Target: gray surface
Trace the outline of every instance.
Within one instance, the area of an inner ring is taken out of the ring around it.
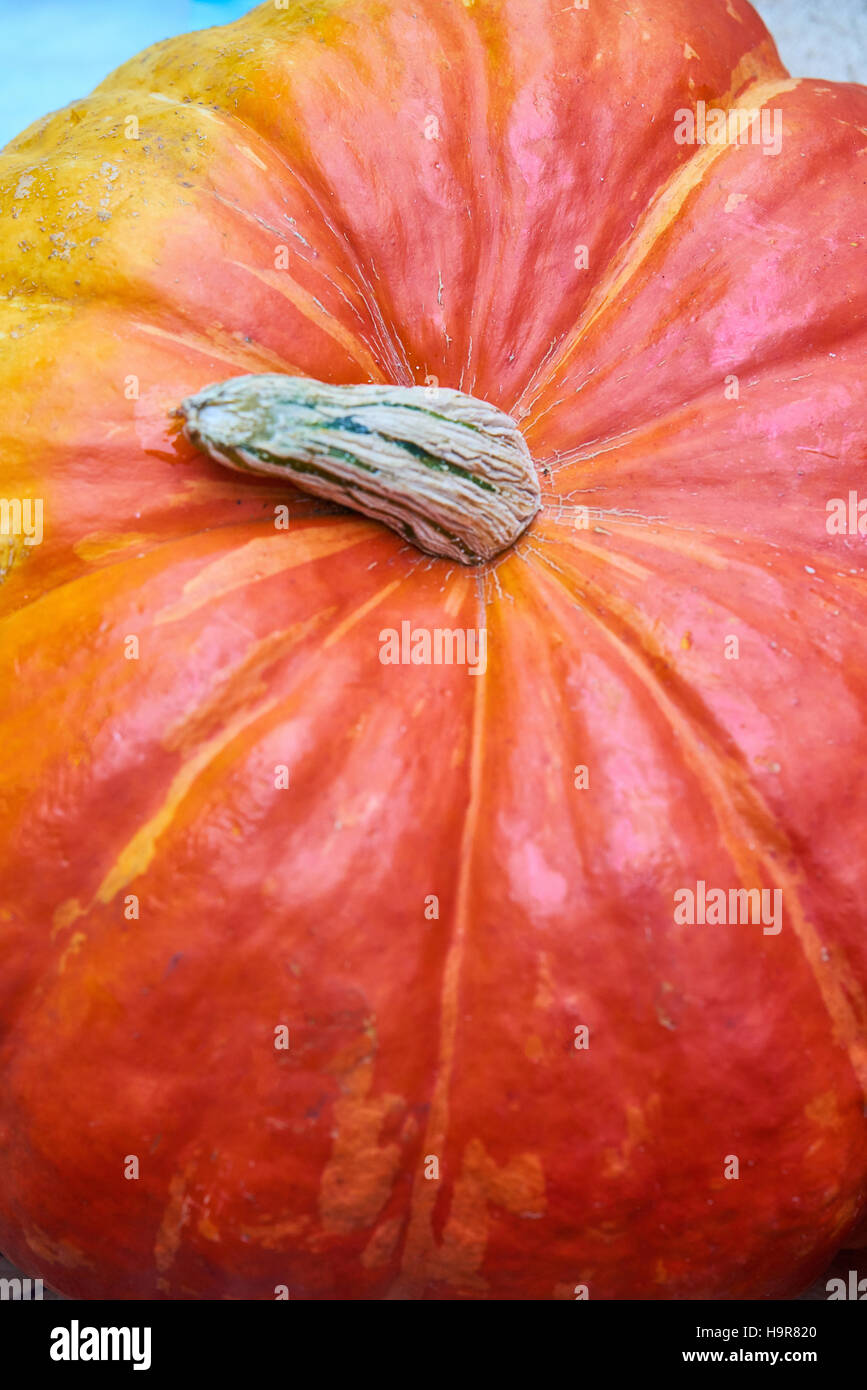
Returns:
[[[815,77],[838,81],[867,82],[867,0],[837,0],[832,4],[817,4],[812,0],[753,0],[754,5],[775,39],[782,60],[794,77]]]
[[[3,79],[0,89],[0,148],[38,117],[86,95],[123,62],[154,42],[193,30],[228,23],[255,6],[248,0],[22,0],[0,0],[0,61]]]

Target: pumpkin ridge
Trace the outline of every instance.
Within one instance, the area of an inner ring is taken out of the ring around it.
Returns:
[[[281,151],[272,146],[269,152],[277,155],[286,170],[313,203],[341,251],[348,251],[354,263],[353,268],[355,277],[348,275],[351,288],[358,294],[369,315],[376,334],[376,347],[377,360],[387,363],[392,378],[400,384],[412,384],[413,378],[402,345],[397,337],[389,331],[375,294],[363,272],[360,259],[349,237],[341,238],[336,226],[324,211],[320,211],[320,202],[306,180],[286,161]],[[210,196],[243,219],[260,226],[272,233],[279,240],[287,235],[287,229],[273,226],[255,213],[230,200],[216,190],[201,187],[200,192],[205,196]],[[356,318],[360,317],[357,306],[352,303],[342,285],[312,259],[304,257],[304,264],[308,269],[316,272],[340,295],[349,310]],[[303,374],[286,362],[281,368],[293,374]],[[389,379],[378,365],[378,380],[385,381]],[[300,236],[293,228],[288,228],[291,235]],[[372,347],[360,340],[368,352]],[[241,121],[254,134],[258,134]]]
[[[266,529],[268,540],[278,545],[283,541],[287,554],[286,563],[271,573],[301,568],[319,560],[328,554],[339,554],[369,539],[380,528],[363,517],[338,514],[322,517],[312,515],[299,519],[292,532],[293,539],[329,530],[338,543],[333,545],[325,538],[327,548],[296,558],[297,545],[287,546],[287,536],[274,537],[272,518],[265,516],[203,528],[195,534],[214,536],[216,545],[222,533],[233,529],[248,530],[252,527]],[[40,606],[48,607],[62,599],[66,600],[73,585],[99,584],[99,577],[141,564],[145,560],[174,549],[182,553],[189,545],[190,535],[183,533],[151,545],[142,553],[130,554],[123,551],[106,563],[96,565],[89,563],[77,573],[68,575],[59,582],[50,585],[27,602],[0,613],[0,633],[4,623],[13,624],[35,614]],[[156,611],[154,626],[184,618],[221,595],[208,592],[196,603],[182,598]],[[230,585],[220,592],[225,593],[258,581],[252,576],[237,585]],[[202,572],[220,561],[208,561],[187,583],[193,585]],[[243,546],[233,552],[234,559],[244,551]],[[263,538],[255,537],[246,543],[251,546]]]
[[[545,464],[555,484],[561,480],[561,475],[582,464],[593,462],[605,454],[617,454],[627,439],[629,449],[638,442],[634,436],[648,435],[648,450],[654,449],[654,436],[670,425],[675,426],[702,406],[713,407],[719,405],[719,384],[710,382],[695,395],[683,397],[669,407],[640,419],[628,429],[615,433],[603,433],[591,439],[584,440],[569,450],[554,450],[550,457],[545,456],[544,449],[534,448],[533,455],[539,465]],[[766,357],[760,360],[751,359],[731,365],[731,370],[737,373],[750,369],[751,381],[762,382],[762,374],[800,364],[807,355],[802,344],[797,344],[792,356]],[[852,334],[826,340],[829,347],[839,347],[856,341],[865,333],[863,328],[853,328]],[[543,430],[545,417],[569,398],[561,397],[536,416],[533,422],[537,430]],[[522,429],[529,446],[532,436],[532,426],[526,425]],[[595,372],[592,380],[602,379]],[[712,440],[707,450],[714,450]],[[590,449],[594,445],[604,446],[597,449]]]
[[[369,349],[356,335],[320,304],[310,292],[305,290],[288,276],[287,272],[254,267],[235,260],[227,260],[227,263],[245,271],[283,296],[311,323],[337,341],[348,353],[354,362],[375,381],[384,383],[385,376]]]
[[[181,619],[230,593],[279,573],[287,573],[336,554],[341,554],[371,538],[373,522],[365,535],[364,518],[336,516],[321,519],[312,517],[292,532],[295,543],[288,543],[288,536],[274,535],[270,520],[263,518],[256,525],[267,526],[268,537],[255,537],[242,546],[223,554],[206,564],[184,585],[181,595],[172,603],[157,610],[154,617],[154,627]],[[251,558],[257,564],[261,551],[274,552],[279,560],[262,575],[245,573],[244,565],[253,547],[258,548]],[[298,555],[300,536],[308,547]],[[215,569],[218,576],[217,587],[212,584]],[[232,574],[236,567],[241,574]]]
[[[394,383],[411,385],[414,379],[405,347],[395,325],[389,328],[375,290],[367,276],[361,255],[355,245],[350,231],[351,223],[344,217],[342,233],[332,215],[327,209],[326,200],[281,149],[247,120],[234,113],[222,110],[217,114],[239,125],[257,139],[267,151],[282,167],[315,208],[318,216],[337,246],[351,257],[355,278],[351,285],[358,293],[370,317],[377,334],[377,349],[380,356],[387,363]],[[345,291],[324,271],[326,281],[335,286],[348,304]],[[305,154],[312,167],[316,163],[309,148],[305,146]],[[337,201],[337,191],[330,187],[325,191],[331,198],[332,202]],[[252,215],[239,208],[242,216],[247,219]],[[213,194],[222,201],[221,194]]]
[[[110,869],[104,874],[88,905],[73,910],[71,905],[63,905],[63,926],[68,927],[79,918],[85,916],[99,904],[108,904],[128,885],[147,871],[157,852],[157,843],[165,831],[170,828],[176,814],[198,781],[211,772],[215,761],[241,737],[258,730],[261,724],[276,716],[282,719],[286,710],[303,702],[303,674],[297,686],[281,697],[266,695],[251,710],[244,708],[224,727],[211,736],[187,758],[183,760],[174,775],[157,810],[151,813],[119,850]],[[323,648],[333,644],[405,581],[404,577],[389,582],[351,613],[339,621],[322,641]]]
[[[267,349],[264,345],[253,343],[246,346],[212,325],[197,332],[173,332],[150,319],[146,320],[133,317],[129,319],[129,327],[139,332],[171,341],[213,360],[226,362],[231,367],[240,369],[242,373],[262,370],[297,371],[296,364],[290,362],[280,354]],[[176,310],[170,314],[164,316],[177,324],[194,329],[197,325],[191,315]],[[229,353],[233,347],[236,351]]]
[[[722,768],[734,760],[719,747],[720,727],[708,711],[703,740],[699,738],[691,715],[663,689],[650,668],[653,658],[646,660],[632,651],[602,614],[607,610],[598,601],[581,605],[586,615],[606,635],[647,690],[688,753],[686,758],[714,813],[720,833],[744,886],[753,886],[754,874],[745,874],[746,862],[732,835],[740,834],[744,844],[757,830],[767,845],[756,856],[773,883],[786,893],[787,912],[835,1034],[845,1050],[863,1096],[867,1103],[867,1047],[862,1020],[867,1019],[867,1001],[850,969],[844,969],[838,958],[826,949],[817,929],[808,921],[799,897],[797,875],[783,868],[782,859],[792,860],[793,851],[787,834],[756,787],[740,749],[730,736],[722,734],[732,749],[739,772],[740,797],[731,796]],[[561,571],[539,552],[553,582],[567,595],[571,595]],[[575,587],[580,594],[580,583],[595,591],[597,585],[583,580]],[[718,775],[709,775],[705,768],[718,767]],[[641,652],[647,644],[636,634]],[[742,811],[737,804],[742,797],[746,804]],[[751,813],[749,826],[746,819],[747,808]]]
[[[487,722],[485,681],[476,681],[474,691],[472,729],[469,748],[468,801],[464,810],[457,870],[458,886],[448,947],[443,964],[439,1000],[439,1040],[437,1062],[430,1089],[423,1152],[444,1155],[448,1135],[450,1110],[450,1091],[453,1083],[458,1022],[458,1006],[463,960],[466,953],[471,913],[472,863],[475,840],[480,828],[481,788]],[[429,1281],[448,1276],[438,1266],[444,1248],[435,1241],[432,1216],[439,1197],[438,1184],[427,1181],[420,1169],[414,1176],[404,1230],[399,1273],[389,1296],[416,1297]],[[486,606],[483,577],[476,576],[480,626],[484,626]],[[454,1201],[454,1183],[450,1195]]]
[[[555,458],[545,461],[555,479],[566,468],[595,459],[602,454],[616,452],[624,439],[630,439],[630,447],[636,443],[635,435],[647,434],[653,436],[669,426],[675,426],[688,412],[719,405],[719,382],[709,382],[695,394],[682,397],[669,407],[640,418],[629,429],[617,434],[603,434],[585,441],[568,451],[558,451]],[[800,336],[795,330],[787,339],[784,352],[768,342],[766,353],[750,355],[726,365],[735,374],[749,373],[751,386],[762,386],[771,373],[807,362],[815,343],[810,339],[811,328],[805,325]],[[856,343],[866,334],[864,325],[853,321],[848,332],[823,338],[823,346],[830,351]],[[533,427],[544,432],[544,422],[547,416],[568,400],[568,395],[552,402],[530,422],[522,422],[523,433],[530,444]],[[612,375],[619,365],[611,362],[600,372],[595,370],[592,378],[594,386]],[[608,445],[590,453],[581,452],[593,444]],[[542,452],[535,448],[534,457],[542,463]]]
[[[657,246],[667,234],[677,229],[677,219],[688,199],[702,187],[706,176],[721,157],[729,151],[729,145],[696,145],[695,151],[676,169],[656,192],[630,235],[616,252],[590,294],[577,323],[561,344],[532,400],[528,400],[529,385],[521,394],[513,409],[524,412],[529,418],[520,417],[525,430],[529,431],[534,421],[534,406],[551,387],[559,372],[570,362],[588,331],[609,312],[616,312],[621,294],[645,265]],[[754,99],[746,109],[752,109],[756,97],[761,96],[758,110],[774,98],[797,87],[800,83],[794,79],[751,85],[742,94],[745,103],[748,95]],[[741,109],[741,98],[727,102],[722,98],[716,99],[725,110]]]
[[[343,232],[326,206],[328,199],[339,204],[338,191],[330,186],[320,191],[274,141],[247,118],[222,107],[214,109],[203,101],[185,102],[179,98],[175,104],[185,112],[194,109],[229,132],[239,128],[260,145],[271,160],[281,165],[286,174],[311,202],[322,225],[326,227],[335,245],[350,256],[355,277],[351,281],[369,314],[377,335],[377,352],[388,364],[393,379],[400,384],[411,384],[414,380],[405,348],[395,326],[389,328],[374,288],[368,280],[361,256],[352,239],[350,219],[342,218]],[[199,190],[204,197],[211,197],[247,221],[251,221],[273,231],[280,237],[298,234],[293,227],[269,229],[259,216],[226,198],[218,190],[199,185]],[[387,378],[375,358],[371,358],[372,368],[358,356],[359,365],[372,372],[372,379],[385,382]],[[156,99],[157,94],[144,92],[134,85],[124,91],[138,103]],[[357,317],[357,310],[348,299],[345,291],[322,269],[325,280],[335,288]],[[306,143],[298,163],[306,159],[313,168],[317,162]],[[305,258],[305,265],[312,269],[319,269],[311,259]],[[109,87],[113,79],[111,74],[101,86]],[[98,87],[90,96],[95,97],[101,93]],[[241,266],[255,274],[253,267]],[[368,346],[363,345],[363,352],[370,353]],[[283,364],[281,370],[287,370],[289,364]],[[118,95],[111,91],[114,102]],[[280,286],[275,281],[272,288]]]

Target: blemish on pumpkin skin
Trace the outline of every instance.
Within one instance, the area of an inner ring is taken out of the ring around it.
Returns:
[[[549,1010],[554,1001],[554,992],[549,955],[545,951],[538,956],[536,990],[533,1001],[533,1009]]]
[[[390,1291],[389,1297],[414,1297],[429,1283],[442,1282],[464,1291],[485,1293],[488,1282],[479,1273],[486,1255],[491,1223],[489,1208],[495,1205],[518,1217],[542,1217],[546,1211],[545,1181],[541,1160],[537,1154],[527,1153],[516,1155],[501,1167],[490,1157],[480,1139],[473,1139],[466,1145],[460,1174],[455,1183],[449,1212],[440,1242],[436,1244],[429,1224],[410,1226],[405,1247],[402,1273]]]
[[[254,1243],[265,1249],[285,1250],[288,1242],[296,1242],[310,1230],[311,1218],[305,1215],[300,1217],[241,1227],[240,1232],[242,1240]]]
[[[70,956],[79,953],[87,938],[85,932],[77,931],[73,935],[69,943],[64,950],[60,958],[58,965],[58,973],[63,973],[66,967],[67,961]]]
[[[212,1242],[219,1242],[221,1238],[219,1231],[207,1215],[199,1219],[197,1226],[197,1232],[205,1239]]]
[[[247,145],[236,145],[236,149],[247,159],[263,171],[267,172],[267,166]]]
[[[332,1152],[321,1178],[318,1203],[322,1228],[330,1234],[346,1234],[358,1228],[371,1225],[389,1197],[401,1166],[402,1150],[398,1143],[380,1146],[379,1137],[385,1119],[396,1110],[405,1108],[406,1101],[393,1093],[371,1098],[370,1094],[373,1078],[373,1061],[368,1057],[355,1067],[345,1081],[348,1092],[334,1102],[335,1135]]]
[[[92,564],[116,553],[138,545],[149,544],[159,538],[135,531],[122,534],[102,533],[95,532],[85,536],[73,546],[73,552],[86,563]]]
[[[420,1132],[421,1128],[419,1118],[413,1111],[409,1111],[404,1122],[400,1135],[401,1141],[404,1145],[414,1142]]]
[[[835,1092],[830,1090],[814,1098],[804,1108],[804,1114],[810,1122],[821,1126],[826,1129],[839,1129],[843,1122],[840,1112],[838,1099]]]
[[[22,199],[30,196],[31,190],[35,180],[34,174],[29,170],[23,172],[20,176],[18,184],[13,195],[13,199]]]
[[[625,1114],[627,1134],[618,1149],[605,1149],[603,1156],[603,1177],[610,1178],[622,1176],[630,1167],[633,1154],[651,1138],[651,1127],[650,1120],[659,1107],[660,1097],[655,1093],[646,1101],[644,1109],[634,1104],[627,1104]]]
[[[69,1242],[60,1239],[52,1240],[45,1232],[38,1228],[34,1228],[24,1234],[25,1241],[31,1250],[41,1259],[68,1269],[81,1268],[96,1269],[95,1262]]]
[[[367,1269],[376,1269],[388,1264],[392,1258],[405,1223],[403,1216],[388,1219],[376,1228],[360,1257],[362,1266]]]
[[[69,927],[75,921],[83,915],[85,910],[77,898],[72,898],[65,901],[56,908],[52,917],[52,928],[51,935],[52,941],[63,930]]]
[[[163,1276],[173,1263],[180,1245],[183,1230],[189,1218],[192,1200],[187,1190],[189,1180],[195,1168],[195,1163],[189,1163],[169,1181],[169,1199],[163,1213],[154,1244],[154,1257],[156,1269]],[[168,1284],[158,1279],[158,1287],[166,1288]]]

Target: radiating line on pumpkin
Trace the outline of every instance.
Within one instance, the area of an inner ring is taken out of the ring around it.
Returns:
[[[370,319],[377,351],[384,357],[391,360],[392,371],[400,378],[412,380],[405,354],[400,362],[378,306],[372,305],[368,297],[369,286],[363,276],[365,294],[357,285],[353,285],[350,277],[341,275],[356,292]],[[364,327],[364,318],[357,305],[337,278],[326,269],[328,256],[309,257],[296,250],[298,257],[307,268],[320,277],[339,297],[360,326]],[[310,244],[294,226],[283,228],[276,227],[260,215],[245,208],[221,194],[213,192],[212,196],[224,206],[251,223],[260,227],[279,239],[290,236],[311,250]],[[333,224],[328,220],[325,224],[331,238],[342,254],[346,249]]]
[[[175,1260],[181,1241],[182,1233],[192,1214],[193,1206],[188,1190],[196,1169],[196,1160],[190,1160],[179,1171],[174,1173],[169,1181],[168,1200],[163,1210],[154,1242],[154,1261],[157,1272],[156,1284],[164,1292],[168,1292],[169,1285],[165,1275]]]
[[[674,526],[663,518],[635,516],[626,520],[602,508],[590,507],[614,538],[669,551],[716,571],[738,568],[746,573],[764,573],[758,562],[746,560],[743,555],[726,555],[704,543],[692,528]],[[574,519],[567,516],[560,517],[552,511],[542,518],[534,529],[534,537],[538,540],[550,540],[553,544],[588,553],[601,563],[607,564],[638,577],[634,562],[626,563],[616,550],[610,550],[584,537],[585,531],[575,528]],[[642,565],[641,572],[645,581],[656,577],[656,571]],[[731,539],[728,535],[709,533],[716,539]]]
[[[558,453],[556,458],[548,464],[556,477],[566,469],[579,464],[592,461],[605,454],[614,452],[623,447],[622,441],[630,438],[645,428],[654,428],[658,421],[654,419],[645,426],[635,426],[616,435],[600,437],[585,441],[580,445],[570,450]],[[598,450],[591,449],[594,444],[602,445]],[[544,417],[539,415],[533,423],[537,423]],[[556,403],[561,404],[565,397]]]
[[[88,565],[93,565],[110,555],[114,556],[133,547],[140,549],[144,547],[150,549],[160,544],[165,538],[154,534],[133,531],[117,533],[107,532],[89,532],[73,545],[73,553]]]
[[[379,365],[365,344],[322,305],[315,298],[310,292],[303,289],[284,271],[268,270],[229,259],[226,263],[247,272],[287,299],[304,317],[341,346],[347,353],[369,377],[373,382],[384,383],[386,379]]]
[[[718,528],[712,530],[675,524],[660,516],[625,518],[601,508],[593,507],[613,535],[620,535],[623,539],[667,551],[715,571],[738,572],[767,579],[766,557],[752,559],[746,546],[766,547],[775,558],[781,558],[781,549],[762,537]],[[627,572],[624,566],[613,558],[613,553],[582,539],[583,532],[574,530],[571,522],[552,513],[540,521],[531,533],[535,538],[572,549],[585,550],[600,562],[610,564]],[[867,592],[867,581],[859,575],[839,571],[839,559],[830,559],[828,553],[804,549],[799,557],[802,562],[813,566],[818,578],[831,582],[841,580],[847,588],[860,593]],[[725,551],[704,543],[707,537],[742,549]],[[847,612],[842,617],[855,628],[855,618]],[[733,616],[745,621],[734,609],[729,609]],[[549,526],[557,529],[557,534],[550,534]]]
[[[571,549],[577,549],[590,556],[599,563],[606,565],[628,575],[644,585],[654,578],[654,573],[644,565],[638,564],[615,550],[607,550],[602,546],[585,539],[573,530],[569,530],[565,536],[556,536],[551,539],[561,543],[566,542]],[[535,531],[534,540],[538,541],[546,537],[546,520],[556,525],[556,517],[544,519]]]
[[[141,553],[122,553],[115,559],[99,566],[89,562],[87,568],[61,580],[18,606],[0,615],[0,629],[5,624],[23,629],[21,641],[27,643],[28,629],[38,622],[44,622],[51,609],[60,609],[61,616],[54,616],[54,622],[63,621],[64,604],[76,609],[87,602],[86,597],[92,586],[102,584],[108,579],[117,579],[118,571],[131,570],[130,586],[142,584],[142,565],[145,579],[153,579],[155,572],[147,567],[150,560],[173,562],[176,551],[187,549],[184,559],[189,559],[190,534],[180,533],[164,538]],[[266,517],[227,522],[199,535],[196,540],[214,547],[227,544],[224,533],[236,530],[272,526],[272,520]],[[183,505],[188,498],[170,498],[163,505]],[[190,483],[191,488],[201,483],[207,488],[208,480],[199,479]],[[125,597],[125,590],[110,594],[110,599]]]
[[[219,754],[247,727],[276,708],[281,702],[282,696],[271,696],[256,706],[253,711],[244,710],[222,730],[199,749],[198,753],[183,764],[171,782],[166,796],[160,807],[133,836],[119,853],[111,869],[102,881],[95,895],[94,903],[109,904],[126,885],[146,872],[153,860],[158,840],[173,821],[180,806],[199,776]]]
[[[252,135],[259,139],[270,160],[280,165],[287,176],[313,207],[317,229],[324,226],[333,239],[334,245],[350,252],[354,260],[354,274],[359,283],[356,287],[371,318],[379,352],[388,367],[391,376],[397,384],[411,385],[414,380],[406,348],[395,326],[389,328],[366,270],[349,236],[337,226],[328,204],[333,202],[337,192],[333,187],[328,190],[328,202],[322,199],[318,190],[297,166],[297,162],[288,158],[269,132],[264,134],[251,124],[248,112],[243,122],[231,112],[224,110],[215,113],[204,108],[196,108],[207,112],[210,118],[230,126],[241,124],[247,139]]]
[[[853,974],[841,959],[835,960],[806,916],[800,901],[797,878],[773,857],[771,845],[791,857],[793,852],[787,836],[751,778],[748,767],[726,754],[719,741],[725,734],[709,711],[700,734],[694,723],[694,714],[677,702],[671,683],[664,689],[650,663],[653,658],[648,635],[613,608],[611,598],[593,582],[562,571],[538,552],[549,579],[572,603],[579,594],[582,614],[604,634],[627,666],[647,690],[685,750],[685,757],[696,779],[704,789],[726,847],[743,886],[751,886],[757,875],[750,871],[753,861],[761,865],[772,882],[783,890],[788,916],[839,1042],[846,1050],[862,1093],[867,1099],[867,1040],[861,1020],[867,1016],[867,1002]],[[725,767],[735,772],[738,791],[750,810],[749,822],[735,801],[725,775]],[[629,632],[640,648],[635,652],[616,630],[615,623]],[[748,853],[759,835],[766,845]],[[621,604],[621,608],[638,617],[632,605]]]
[[[279,241],[286,236],[299,241],[309,249],[309,244],[291,224],[283,227],[276,226],[261,215],[227,197],[216,190],[199,185],[196,191],[213,198],[216,202],[252,225],[269,233],[270,237],[276,237]],[[318,270],[312,261],[304,258],[304,264]],[[262,169],[267,167],[259,161]]]
[[[533,396],[537,382],[541,381],[547,382],[549,374],[546,370],[553,359],[555,369],[558,360],[557,355],[558,350],[562,344],[568,341],[567,333],[562,333],[551,341],[544,354],[538,362],[518,399],[510,409],[510,413],[520,419],[522,423],[526,415],[530,413],[529,408],[523,408],[523,415],[516,414],[521,409],[525,400]],[[595,373],[598,368],[592,367],[589,372]],[[553,376],[554,368],[549,375]]]
[[[453,1079],[458,1023],[458,998],[472,906],[472,879],[473,855],[481,811],[486,704],[483,680],[475,683],[469,766],[469,802],[465,813],[459,853],[457,886],[452,933],[444,963],[440,999],[440,1031],[438,1060],[431,1093],[423,1152],[437,1155],[443,1163],[448,1129],[450,1106],[449,1094]],[[437,1268],[440,1251],[433,1234],[433,1211],[438,1195],[438,1184],[429,1181],[418,1170],[411,1191],[409,1216],[398,1284],[401,1295],[410,1297],[431,1278],[444,1278],[448,1272]],[[486,625],[483,611],[479,619],[479,626]]]
[[[321,610],[286,628],[280,628],[251,643],[239,660],[227,670],[218,670],[210,688],[199,695],[193,705],[165,728],[161,738],[162,746],[169,751],[190,755],[196,746],[213,737],[229,716],[245,707],[249,708],[267,697],[266,674],[293,649],[308,641],[320,626],[334,615],[334,607]]]
[[[352,627],[380,604],[393,592],[405,582],[405,578],[398,578],[388,583],[368,600],[339,623],[323,642],[321,649],[325,650],[341,640]]]
[[[509,156],[510,142],[508,126],[512,112],[502,104],[499,93],[511,91],[515,75],[515,53],[507,37],[510,20],[506,14],[498,15],[494,6],[483,21],[479,12],[459,14],[454,25],[467,68],[467,95],[462,114],[462,126],[465,131],[467,159],[454,165],[455,176],[463,187],[465,206],[475,208],[474,222],[481,227],[495,229],[503,227],[505,206],[499,192],[512,189],[514,170]],[[466,354],[461,360],[460,388],[472,392],[473,387],[463,383],[476,381],[480,356],[488,339],[488,328],[503,297],[502,268],[502,242],[499,235],[475,235],[469,222],[461,250],[465,260],[464,272],[473,288],[469,301],[469,320],[456,331],[466,338]],[[497,60],[492,67],[489,46],[495,28],[499,28]],[[464,0],[466,12],[473,8]]]
[[[246,372],[257,373],[263,370],[275,370],[288,374],[303,375],[299,368],[277,353],[260,346],[245,347],[243,343],[231,335],[212,327],[205,333],[170,330],[142,320],[129,319],[127,324],[138,331],[176,343],[199,354],[225,362]]]
[[[343,286],[326,268],[328,256],[307,256],[297,248],[293,248],[297,257],[308,270],[322,279],[346,305],[348,311],[357,321],[360,328],[364,328],[364,317]],[[312,251],[310,244],[294,226],[276,227],[259,214],[245,208],[214,190],[211,195],[223,206],[255,226],[268,232],[279,240],[290,236]],[[354,285],[362,304],[370,315],[377,348],[383,352],[381,316],[370,314],[370,308],[363,294]],[[333,228],[328,228],[341,253],[344,248]]]
[[[371,538],[377,524],[354,518],[344,522],[322,525],[311,524],[288,535],[277,534],[253,540],[205,565],[184,587],[182,597],[157,612],[153,618],[154,627],[183,619],[204,606],[238,589],[340,552]]]
[[[762,569],[757,563],[749,561],[738,555],[724,555],[699,537],[708,534],[685,526],[677,526],[657,518],[642,518],[643,523],[638,539],[641,544],[673,552],[691,561],[702,564],[715,571],[737,569],[754,573]],[[635,539],[636,522],[623,520],[606,512],[604,516],[605,525],[615,534],[619,533],[626,539]],[[717,539],[724,538],[718,533],[710,533]],[[731,539],[726,533],[724,539]]]
[[[679,399],[667,409],[651,414],[630,429],[616,435],[603,435],[584,441],[573,449],[557,452],[550,465],[559,486],[568,483],[570,471],[579,479],[587,473],[581,465],[614,453],[614,469],[601,476],[601,470],[594,469],[594,477],[609,480],[616,469],[623,440],[628,440],[625,449],[631,460],[643,447],[658,457],[657,473],[666,453],[659,441],[663,437],[665,446],[676,450],[680,442],[682,429],[695,425],[696,417],[702,417],[702,453],[706,461],[721,452],[715,441],[714,431],[708,428],[708,412],[722,416],[729,404],[721,398],[719,380],[708,381],[698,392]],[[815,402],[820,396],[824,382],[815,380],[823,370],[828,372],[830,389],[838,390],[842,366],[830,349],[841,349],[863,333],[862,327],[849,334],[842,333],[823,339],[830,355],[810,372],[787,378],[771,375],[779,372],[782,366],[795,367],[804,361],[805,355],[800,342],[794,356],[780,355],[779,343],[769,338],[761,353],[751,354],[749,360],[733,359],[726,367],[735,374],[748,367],[751,388],[761,392],[767,376],[777,385],[812,378],[814,383],[808,394]],[[523,432],[539,463],[543,459],[532,447],[533,434],[547,413],[547,408]],[[730,451],[731,441],[724,435],[722,453]],[[854,363],[850,369],[854,381],[859,372]],[[596,374],[597,381],[618,367],[614,363],[602,377]],[[569,397],[563,397],[554,404],[561,405]]]
[[[712,166],[732,150],[728,144],[702,146],[676,170],[656,192],[635,229],[615,255],[607,271],[589,298],[577,325],[565,340],[550,369],[535,388],[525,388],[511,413],[520,408],[532,410],[534,404],[571,360],[582,341],[605,313],[618,307],[622,293],[646,262],[663,237],[675,224],[686,200],[702,183]],[[755,64],[756,57],[766,45],[761,45],[742,59],[735,71],[729,92],[714,103],[726,110],[761,109],[770,101],[797,87],[798,83],[793,79],[768,83],[752,82],[742,91],[745,75]],[[533,401],[528,401],[531,389],[535,390]],[[740,95],[734,99],[731,94],[740,90]]]
[[[298,696],[293,692],[265,698],[251,709],[243,709],[181,766],[172,780],[161,806],[133,835],[118,854],[112,867],[104,877],[88,907],[82,907],[76,899],[62,903],[55,912],[53,937],[90,911],[98,903],[109,904],[128,883],[146,872],[153,860],[158,839],[171,825],[181,804],[199,777],[235,738],[251,729],[268,715],[291,703]],[[400,577],[385,585],[344,619],[322,644],[323,650],[365,616],[405,581]],[[297,631],[305,626],[299,623]]]

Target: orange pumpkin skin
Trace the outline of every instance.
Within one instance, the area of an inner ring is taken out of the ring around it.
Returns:
[[[328,0],[258,9],[233,26],[159,44],[12,143],[2,156],[2,496],[44,500],[44,541],[0,547],[0,836],[0,1250],[68,1295],[124,1298],[379,1298],[598,1298],[787,1297],[807,1285],[864,1214],[867,1192],[867,936],[863,538],[828,533],[826,504],[862,484],[865,443],[865,89],[789,79],[761,22],[743,0],[644,0],[575,10],[562,0]],[[481,571],[423,557],[380,526],[216,466],[179,437],[170,413],[181,398],[222,377],[262,372],[461,387],[517,417],[540,469],[545,507],[515,549]],[[673,894],[700,882],[782,890],[783,927],[676,925]],[[698,103],[782,111],[783,148],[677,144],[674,112]],[[381,664],[380,632],[413,628],[487,628],[488,669]],[[275,528],[275,506],[290,501],[290,529]]]

